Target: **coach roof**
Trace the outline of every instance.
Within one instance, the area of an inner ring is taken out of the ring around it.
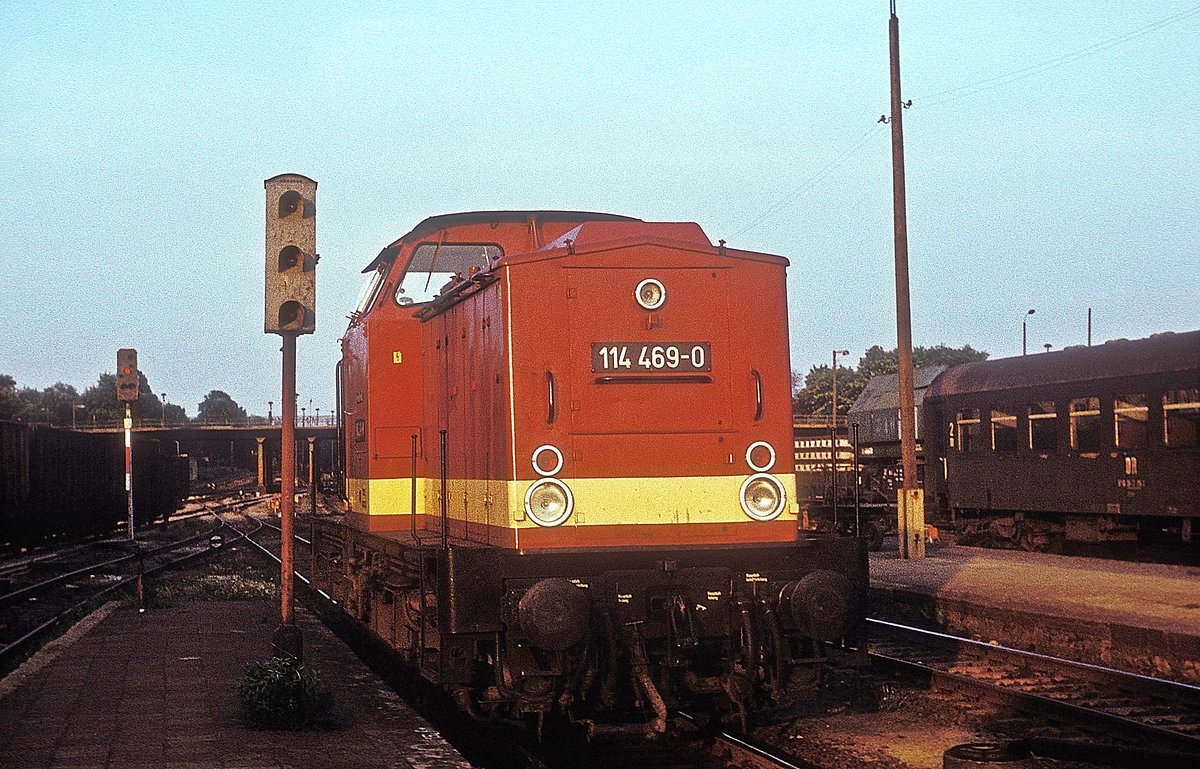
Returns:
[[[1110,379],[1136,375],[1148,375],[1200,369],[1200,330],[1180,333],[1166,332],[1137,340],[1117,339],[1092,347],[1076,346],[1053,352],[963,364],[951,367],[936,379],[927,390],[926,396],[931,397]]]

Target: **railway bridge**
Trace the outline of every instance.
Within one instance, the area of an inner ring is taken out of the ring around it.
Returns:
[[[223,467],[258,472],[260,485],[270,485],[280,472],[281,426],[279,420],[268,421],[259,419],[241,423],[173,423],[156,420],[136,421],[132,430],[143,439],[158,440],[168,446],[175,444],[176,454],[190,457],[193,481],[210,469]],[[337,470],[338,455],[336,449],[338,427],[330,421],[308,420],[296,426],[297,479],[303,483],[308,477],[310,457],[314,467],[314,479]],[[114,441],[124,428],[118,424],[80,426],[79,431],[114,434]]]

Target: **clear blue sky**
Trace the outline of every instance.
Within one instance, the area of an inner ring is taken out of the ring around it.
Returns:
[[[463,210],[545,208],[609,211],[650,219],[699,221],[712,239],[789,257],[793,367],[802,373],[846,347],[852,365],[869,345],[895,346],[890,139],[878,117],[889,110],[887,1],[828,3],[332,3],[5,2],[0,7],[0,371],[38,389],[62,380],[82,390],[115,368],[116,348],[134,346],[154,388],[192,413],[208,389],[223,389],[254,414],[279,397],[278,338],[262,334],[263,179],[287,171],[318,179],[318,334],[300,339],[299,399],[329,413],[339,338],[361,283],[360,271],[382,247],[427,215]],[[900,1],[905,111],[914,343],[975,346],[1001,357],[1020,353],[1021,318],[1030,307],[1030,348],[1084,343],[1089,306],[1096,340],[1200,328],[1200,6],[1193,1],[1128,3]]]

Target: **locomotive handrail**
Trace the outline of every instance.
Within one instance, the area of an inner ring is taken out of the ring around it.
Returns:
[[[756,405],[754,415],[754,421],[759,421],[763,414],[764,406],[763,401],[762,378],[760,372],[756,369],[752,369],[752,374],[755,384],[755,397]]]

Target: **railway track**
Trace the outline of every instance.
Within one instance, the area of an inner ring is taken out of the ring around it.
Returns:
[[[1159,747],[1195,753],[1200,766],[1200,687],[1158,679],[872,619],[868,620],[872,636],[871,653],[873,660],[884,667],[928,678],[933,683],[965,689],[1015,705],[1020,709],[1075,724],[1086,723],[1100,727],[1108,734]]]
[[[1146,748],[1091,747],[1093,759],[1106,758],[1111,766],[1190,766],[1200,750],[1200,688],[974,641],[871,619],[873,658],[884,668],[902,670],[945,686],[965,688],[1070,726],[1090,723],[1115,740],[1129,740]],[[571,752],[568,757],[531,750],[524,765],[546,769],[562,766],[673,769],[685,767],[759,767],[763,769],[815,769],[815,765],[786,755],[779,749],[732,732],[708,731],[701,736],[629,742],[606,736],[602,749]],[[278,563],[279,526],[259,516],[248,517],[258,527],[245,538]],[[1046,756],[1056,749],[1080,759],[1089,747],[1064,740],[1038,739],[1019,743],[1019,749]],[[673,732],[685,734],[693,728],[687,715],[675,714]],[[301,546],[309,545],[302,525],[295,536]],[[302,568],[296,572],[299,583],[310,583]],[[1165,748],[1176,752],[1153,752]]]
[[[574,743],[566,751],[544,750],[545,746],[522,747],[510,744],[501,752],[509,758],[520,755],[518,762],[529,769],[555,769],[560,766],[578,769],[724,769],[731,767],[742,769],[819,769],[813,765],[793,758],[760,741],[731,732],[707,730],[697,738],[696,719],[685,713],[674,713],[672,719],[672,732],[677,736],[649,741],[641,738],[625,739],[609,736],[594,743]],[[257,548],[276,563],[280,562],[278,551],[282,527],[259,516],[247,516],[257,526],[251,531],[238,531],[245,541]],[[332,597],[312,587],[309,577],[297,568],[295,578],[332,604]],[[293,537],[302,546],[311,546],[310,539],[299,531]]]
[[[146,576],[197,557],[210,551],[213,536],[220,535],[226,524],[212,517],[218,513],[241,508],[251,502],[227,499],[204,501],[202,510],[180,516],[165,524],[152,524],[139,527],[135,541],[110,538],[56,548],[30,556],[12,558],[0,565],[1,590],[0,597],[0,670],[9,670],[82,611],[109,597],[140,588],[141,580]]]

